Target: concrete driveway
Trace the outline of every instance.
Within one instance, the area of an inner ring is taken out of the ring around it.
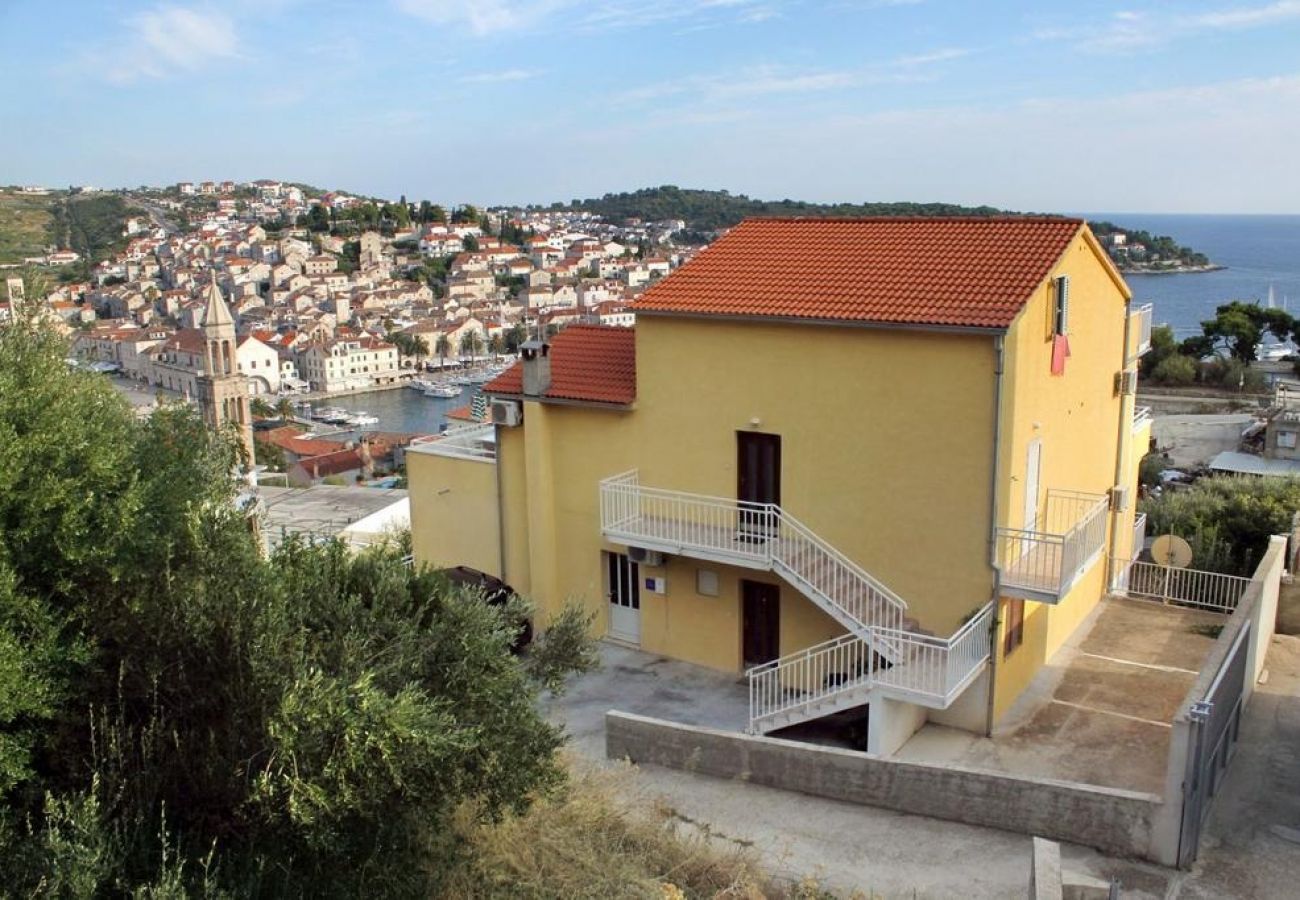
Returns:
[[[637,767],[627,787],[634,805],[666,809],[679,826],[727,847],[751,847],[769,871],[795,882],[810,875],[841,896],[860,891],[873,898],[1006,898],[1026,896],[1031,839],[1023,835],[889,811],[653,766]],[[571,748],[585,765],[618,765],[604,758],[604,713],[611,708],[720,728],[742,730],[747,720],[747,690],[737,677],[606,643],[601,645],[603,668],[573,680],[564,696],[543,700],[547,718],[566,727]],[[1105,884],[1113,874],[1125,884],[1125,899],[1165,897],[1170,873],[1156,866],[1109,859],[1085,847],[1062,846],[1063,868]]]
[[[958,765],[1159,794],[1163,792],[1172,720],[1214,643],[1215,628],[1227,621],[1221,614],[1166,606],[1150,601],[1107,598],[1039,674],[999,724],[992,739],[928,723],[897,753],[899,759]]]

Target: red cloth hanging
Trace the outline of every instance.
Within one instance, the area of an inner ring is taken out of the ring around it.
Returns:
[[[1063,375],[1065,370],[1065,361],[1070,355],[1068,339],[1064,334],[1056,334],[1053,339],[1051,366],[1051,375]]]

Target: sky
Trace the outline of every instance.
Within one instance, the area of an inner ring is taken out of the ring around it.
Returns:
[[[940,201],[1037,211],[1300,213],[1300,0],[1088,0],[1076,3],[945,0],[225,0],[219,3],[109,0],[0,0],[0,183],[119,186],[206,180],[276,178],[382,197],[483,204],[545,203],[663,184],[726,190],[766,199],[826,201]]]

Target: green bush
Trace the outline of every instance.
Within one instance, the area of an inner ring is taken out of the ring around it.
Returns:
[[[1152,381],[1173,386],[1183,386],[1192,384],[1196,379],[1198,367],[1195,361],[1189,357],[1177,354],[1165,356],[1154,368],[1151,374]]]
[[[1232,391],[1258,392],[1265,389],[1265,381],[1263,375],[1240,360],[1233,358],[1216,358],[1206,365],[1202,376],[1206,382]]]
[[[1245,576],[1251,575],[1266,549],[1271,535],[1289,533],[1293,514],[1300,508],[1300,478],[1258,478],[1247,476],[1224,476],[1202,479],[1186,488],[1164,492],[1161,496],[1143,501],[1142,509],[1148,516],[1148,535],[1175,534],[1187,539],[1193,548],[1193,568]]]
[[[591,665],[587,618],[573,611],[552,621],[532,660],[509,652],[526,611],[520,603],[498,609],[431,572],[405,567],[401,541],[354,556],[338,542],[317,546],[289,540],[264,560],[234,502],[235,435],[211,433],[191,409],[169,404],[141,423],[105,378],[68,369],[64,343],[47,332],[0,328],[0,869],[4,892],[17,896],[434,896],[463,849],[451,836],[453,814],[468,806],[486,821],[520,810],[564,779],[555,753],[563,734],[539,716],[536,700],[543,683],[557,685],[564,672]]]

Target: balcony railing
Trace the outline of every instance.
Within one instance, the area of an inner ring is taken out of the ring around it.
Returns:
[[[1151,423],[1152,419],[1152,411],[1150,407],[1144,406],[1139,406],[1134,409],[1132,424],[1132,431],[1136,432]]]
[[[669,553],[778,572],[851,631],[875,625],[902,629],[907,604],[891,590],[779,506],[642,486],[635,471],[602,480],[600,490],[602,532],[611,539]]]
[[[418,438],[412,441],[408,448],[408,452],[426,453],[440,456],[484,462],[496,462],[495,428],[490,423],[461,427],[444,435]]]
[[[1130,345],[1133,349],[1128,358],[1129,362],[1139,358],[1151,348],[1151,339],[1153,312],[1153,304],[1146,304],[1133,310],[1130,314]]]
[[[1107,524],[1108,498],[1104,495],[1065,491],[1050,491],[1041,527],[1032,529],[999,528],[997,534],[997,557],[1004,594],[1050,603],[1058,602],[1100,555],[1104,546]]]

